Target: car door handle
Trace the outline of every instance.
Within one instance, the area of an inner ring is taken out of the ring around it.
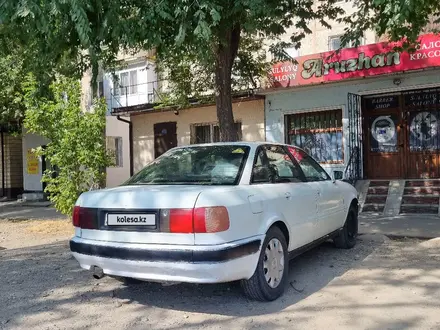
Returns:
[[[288,199],[292,198],[291,197],[291,193],[290,192],[286,192],[285,194],[285,198]]]

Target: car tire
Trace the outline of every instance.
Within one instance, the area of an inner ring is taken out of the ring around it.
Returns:
[[[285,288],[288,277],[289,262],[286,238],[282,232],[278,227],[271,227],[267,233],[261,249],[260,255],[256,269],[253,275],[250,279],[241,281],[241,285],[246,295],[253,300],[264,301],[274,301],[284,293]],[[282,273],[280,276],[280,270],[282,267]],[[270,264],[272,268],[267,268]]]
[[[337,248],[348,249],[352,248],[356,245],[356,241],[358,233],[358,213],[355,207],[351,206],[347,215],[346,220],[342,229],[339,233],[334,239],[334,243]]]

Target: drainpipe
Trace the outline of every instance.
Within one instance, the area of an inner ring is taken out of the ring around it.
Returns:
[[[4,147],[4,133],[2,128],[0,135],[1,134],[0,142],[1,144],[1,157],[2,175],[2,196],[5,196],[5,166]]]
[[[128,124],[129,126],[129,150],[130,168],[130,177],[134,175],[134,171],[133,154],[133,135],[132,122],[128,120],[123,119],[119,116],[116,116],[117,120]]]

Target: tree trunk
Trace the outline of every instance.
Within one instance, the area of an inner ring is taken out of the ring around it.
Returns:
[[[234,124],[234,118],[232,108],[232,90],[231,85],[232,65],[237,55],[240,39],[240,26],[235,26],[227,30],[226,35],[226,42],[218,45],[216,52],[215,75],[216,95],[216,103],[217,115],[219,123],[220,137],[220,141],[225,142],[234,141],[238,141],[238,133]]]

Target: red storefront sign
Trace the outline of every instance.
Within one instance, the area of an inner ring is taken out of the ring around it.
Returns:
[[[394,49],[399,43],[388,43],[386,42],[361,46],[357,48],[352,48],[342,49],[338,54],[332,51],[328,52],[303,56],[296,58],[297,63],[287,62],[276,63],[272,68],[272,87],[286,87],[337,81],[345,79],[357,78],[414,70],[440,66],[440,36],[432,34],[427,34],[420,37],[420,48],[415,53],[401,52],[403,53],[395,52]]]

